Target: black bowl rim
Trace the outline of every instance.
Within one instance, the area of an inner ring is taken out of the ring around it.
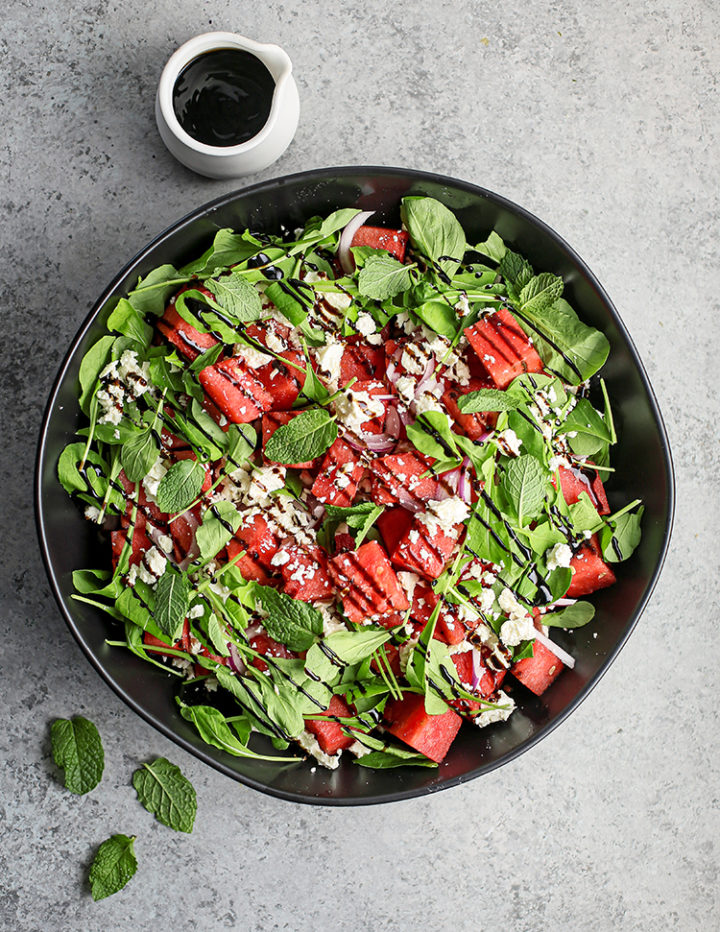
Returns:
[[[398,167],[376,166],[342,166],[303,171],[266,180],[222,195],[193,210],[158,234],[130,259],[104,290],[81,325],[66,354],[53,384],[43,418],[36,458],[35,483],[35,519],[43,560],[54,596],[69,628],[87,658],[110,688],[138,715],[168,738],[213,768],[247,786],[286,801],[325,806],[359,806],[393,802],[438,792],[470,781],[514,760],[552,732],[574,711],[598,684],[625,644],[638,622],[653,592],[666,558],[673,526],[675,507],[675,481],[673,461],[667,433],[654,391],[634,343],[610,297],[589,267],[570,245],[550,226],[522,206],[481,186],[445,175]],[[564,250],[597,291],[626,342],[648,397],[660,440],[668,482],[668,514],[663,536],[661,551],[643,598],[621,637],[594,676],[556,718],[500,758],[460,775],[448,778],[439,785],[399,791],[360,798],[311,796],[276,788],[238,773],[177,734],[146,710],[123,690],[106,671],[91,649],[86,645],[63,597],[49,555],[42,504],[42,466],[49,425],[58,391],[77,347],[105,303],[114,296],[119,285],[133,266],[168,237],[218,207],[234,200],[243,194],[275,188],[286,183],[359,174],[379,174],[402,177],[412,176],[414,180],[425,181],[460,189],[483,197],[513,212],[540,230]]]

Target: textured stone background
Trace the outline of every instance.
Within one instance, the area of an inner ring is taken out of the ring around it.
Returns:
[[[492,2],[232,3],[225,0],[11,1],[0,22],[4,82],[0,144],[3,331],[3,476],[7,475],[2,543],[3,647],[0,656],[0,689],[4,722],[0,734],[0,926],[7,930],[238,929],[716,929],[720,926],[717,686],[719,469],[717,380],[711,363],[718,351],[718,62],[719,8],[713,0],[511,0]],[[447,172],[507,195],[545,219],[578,249],[613,296],[644,358],[667,421],[677,467],[678,509],[672,552],[644,620],[603,682],[568,722],[523,758],[481,780],[435,797],[370,809],[307,808],[265,798],[212,771],[165,740],[120,703],[81,656],[49,593],[35,541],[30,485],[36,434],[51,379],[69,341],[101,288],[141,245],[187,210],[238,185],[200,180],[173,162],[155,132],[151,103],[162,63],[191,34],[224,27],[285,46],[294,61],[304,110],[295,143],[265,177],[320,166],[371,162]],[[46,743],[49,719],[79,713],[91,715],[106,740],[105,781],[86,798],[73,798],[54,781]],[[138,760],[168,754],[191,778],[199,792],[199,819],[192,837],[174,835],[141,810],[127,781]],[[137,835],[141,869],[122,894],[93,905],[82,880],[96,845],[115,830]]]

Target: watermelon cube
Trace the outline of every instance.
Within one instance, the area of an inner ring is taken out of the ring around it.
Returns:
[[[308,602],[328,599],[333,593],[333,587],[327,571],[327,557],[322,548],[316,545],[304,546],[290,544],[279,549],[273,559],[273,566],[279,569],[284,581],[284,591],[293,598]]]
[[[484,317],[475,324],[464,331],[472,348],[497,388],[504,389],[515,377],[526,372],[540,372],[543,368],[543,363],[529,339],[519,324],[507,308],[502,307]]]
[[[227,552],[228,562],[233,562],[238,569],[245,580],[252,581],[256,581],[262,585],[273,585],[273,580],[264,566],[257,560],[247,553],[238,558],[239,554],[247,549],[245,545],[236,538],[232,538],[227,546]],[[219,555],[217,560],[220,562]]]
[[[175,308],[173,300],[156,326],[166,338],[185,358],[192,361],[219,342],[211,333],[201,333],[182,318]]]
[[[458,540],[463,530],[463,524],[456,524],[449,533],[436,525],[427,523],[423,520],[424,514],[415,515],[406,532],[391,552],[390,557],[393,564],[416,573],[428,579],[437,579],[443,572],[455,549]]]
[[[243,521],[236,533],[235,537],[247,552],[248,556],[266,568],[270,568],[274,557],[278,550],[279,543],[264,517],[258,513],[249,518],[244,516]]]
[[[332,716],[328,720],[306,720],[306,729],[317,738],[318,743],[323,752],[329,755],[334,755],[353,744],[354,738],[345,734],[340,723],[333,720],[332,715],[336,718],[352,717],[352,713],[349,707],[341,697],[334,695],[325,711],[325,715]]]
[[[484,388],[493,387],[488,379],[480,379],[474,378],[465,386],[460,386],[450,382],[442,397],[442,401],[448,412],[459,428],[461,432],[465,433],[471,440],[476,441],[487,434],[488,430],[494,428],[498,418],[498,412],[481,412],[473,414],[463,414],[458,407],[458,399],[464,395]]]
[[[383,539],[386,549],[390,554],[394,551],[412,523],[413,514],[403,507],[387,508],[377,519],[376,525]]]
[[[248,423],[259,417],[262,412],[271,410],[272,404],[272,397],[255,375],[242,357],[232,357],[201,370],[198,375],[199,380],[205,391],[225,416],[233,423]]]
[[[566,595],[569,598],[577,598],[594,592],[612,585],[617,580],[611,567],[602,558],[596,535],[587,543],[582,545],[572,559],[570,565],[573,572],[573,577]]]
[[[364,623],[374,616],[387,614],[393,611],[406,611],[409,607],[409,602],[386,553],[375,540],[361,545],[356,551],[339,554],[330,560],[328,565],[330,577],[342,599],[345,613],[352,622]]]
[[[608,514],[610,510],[603,483],[598,473],[594,472],[589,476],[585,470],[575,467],[560,466],[558,470],[562,494],[568,505],[578,503],[581,493],[586,493],[600,515]],[[553,476],[553,485],[555,485],[555,477]]]
[[[522,683],[536,695],[541,695],[561,673],[564,667],[559,658],[541,643],[536,640],[533,645],[533,656],[525,658],[513,664],[510,672]]]
[[[260,631],[252,636],[249,640],[249,646],[258,653],[264,656],[274,658],[290,659],[298,655],[291,651],[284,645],[276,641],[272,638],[264,631]],[[258,656],[250,660],[250,664],[262,672],[268,671],[268,664]]]
[[[286,364],[277,358],[255,370],[256,377],[263,385],[272,398],[272,407],[274,411],[287,411],[292,407],[304,385],[306,377],[306,372],[295,367],[300,366],[305,367],[306,363],[302,354],[296,351],[289,350],[278,354],[296,366]]]
[[[376,504],[391,505],[402,505],[416,511],[429,501],[436,497],[438,483],[434,474],[424,475],[429,472],[431,461],[415,450],[407,453],[386,455],[375,459],[371,465],[371,497]]]
[[[279,427],[287,424],[301,412],[279,411],[272,411],[263,415],[262,420],[262,426],[263,448],[265,447],[269,439],[272,435]],[[309,461],[293,464],[284,464],[299,469],[310,469],[314,467],[316,461]],[[265,458],[267,462],[274,462],[266,458]]]
[[[383,346],[375,346],[363,343],[348,343],[341,359],[340,366],[340,385],[345,385],[353,378],[362,381],[373,379],[382,379],[385,372],[385,352]]]
[[[364,473],[364,467],[359,461],[356,453],[343,439],[337,438],[325,455],[311,489],[312,494],[322,503],[348,508],[353,502]]]
[[[438,763],[442,762],[458,732],[462,722],[461,717],[451,709],[439,715],[430,715],[425,711],[423,695],[411,693],[405,695],[402,700],[392,700],[385,708],[385,719],[387,731],[430,759]]]
[[[354,235],[350,247],[363,246],[385,250],[402,262],[404,259],[410,234],[403,230],[395,230],[386,228],[364,225],[359,228]]]
[[[146,551],[150,549],[152,543],[146,535],[145,530],[136,526],[132,538],[129,562],[130,566],[136,565],[141,562]],[[116,568],[127,539],[128,533],[128,529],[119,529],[111,532],[111,539],[112,561],[113,569]]]
[[[183,625],[183,630],[181,636],[171,645],[166,641],[160,639],[146,631],[143,632],[143,642],[146,647],[157,648],[158,650],[151,650],[151,657],[159,653],[171,657],[175,655],[167,653],[161,649],[171,647],[175,650],[180,650],[188,652],[190,647],[190,627],[188,619],[186,618]]]

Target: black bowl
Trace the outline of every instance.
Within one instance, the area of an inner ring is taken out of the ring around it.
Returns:
[[[197,209],[153,240],[123,269],[103,293],[80,330],[62,366],[50,397],[40,437],[36,482],[36,508],[40,542],[53,591],[73,635],[103,678],[132,709],[170,738],[215,768],[247,785],[287,800],[332,805],[372,804],[433,792],[470,780],[515,758],[555,728],[584,698],[597,683],[630,635],[655,585],[668,546],[674,506],[674,484],[668,440],[651,386],[631,339],[610,300],[583,261],[555,232],[522,208],[477,186],[442,176],[400,169],[352,167],[311,171],[254,185]],[[455,211],[471,242],[479,241],[493,228],[539,270],[552,271],[564,277],[568,298],[586,322],[602,330],[611,342],[611,355],[604,370],[621,439],[613,454],[616,471],[606,486],[612,507],[640,497],[646,505],[642,542],[630,560],[620,566],[618,584],[592,597],[598,611],[594,623],[571,634],[557,633],[559,645],[571,650],[577,660],[540,699],[518,685],[512,690],[519,707],[509,720],[480,731],[464,726],[445,762],[435,771],[422,768],[372,771],[345,760],[336,772],[313,766],[313,761],[283,766],[269,762],[235,759],[204,744],[178,712],[173,697],[176,678],[150,666],[123,649],[106,646],[114,623],[90,606],[70,599],[72,569],[104,565],[109,556],[93,529],[55,479],[59,453],[82,421],[77,404],[78,368],[85,350],[98,338],[114,302],[151,269],[164,263],[182,264],[202,253],[219,227],[278,231],[282,223],[291,230],[312,215],[326,214],[344,205],[379,210],[379,223],[397,224],[399,200],[406,194],[431,195]]]

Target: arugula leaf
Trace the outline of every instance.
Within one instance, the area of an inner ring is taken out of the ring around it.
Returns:
[[[570,446],[577,455],[589,456],[597,452],[612,442],[612,432],[610,427],[592,405],[589,400],[584,398],[579,400],[575,406],[568,414],[562,427],[562,431],[567,434],[575,432],[576,436],[569,438]]]
[[[358,663],[370,656],[376,649],[389,640],[391,636],[389,631],[382,629],[369,627],[362,630],[352,631],[342,631],[336,632],[323,639],[323,643],[341,662],[347,665]]]
[[[245,261],[260,251],[262,247],[261,243],[246,230],[242,233],[236,233],[228,228],[223,228],[216,233],[211,247],[197,260],[187,265],[180,270],[180,275],[207,275],[236,264]]]
[[[216,279],[208,279],[205,283],[207,288],[212,292],[220,306],[230,314],[233,319],[242,322],[250,322],[258,319],[262,314],[262,301],[259,293],[256,288],[245,279],[240,273],[232,271],[227,275]]]
[[[314,460],[327,450],[338,436],[338,427],[326,409],[312,409],[299,414],[288,423],[279,427],[268,440],[264,450],[267,459],[277,463],[292,464]]]
[[[93,484],[99,478],[93,469],[80,473],[79,467],[86,448],[86,443],[76,441],[66,446],[59,457],[57,470],[59,480],[64,489],[70,494],[74,492],[86,492]],[[91,449],[86,457],[86,463],[99,467],[104,474],[106,470],[106,465],[100,456]]]
[[[533,455],[523,454],[510,460],[507,464],[501,479],[501,488],[522,525],[524,518],[532,518],[537,516],[540,512],[546,499],[548,482],[546,472],[540,462]]]
[[[318,233],[321,240],[344,228],[360,211],[358,208],[342,208],[335,211],[322,221]]]
[[[156,600],[154,616],[157,624],[161,631],[172,640],[176,640],[189,608],[190,584],[186,576],[180,573],[167,563],[164,573],[158,581],[156,591]]]
[[[500,236],[493,230],[488,236],[486,240],[474,246],[473,250],[482,254],[499,263],[503,258],[507,250],[504,242]]]
[[[466,394],[459,397],[457,402],[459,410],[464,414],[493,411],[498,412],[515,410],[522,406],[522,402],[507,391],[495,389],[481,389]]]
[[[401,216],[410,236],[413,246],[426,257],[450,279],[459,268],[467,247],[465,235],[462,227],[453,213],[438,200],[428,197],[412,197],[403,197],[401,204]]]
[[[371,502],[361,502],[353,506],[346,507],[326,505],[325,509],[327,517],[323,524],[323,530],[329,539],[332,536],[340,523],[347,523],[349,530],[357,532],[354,536],[356,548],[361,544],[377,519],[385,511],[385,506],[375,504]]]
[[[221,656],[225,657],[230,656],[230,651],[227,645],[228,641],[228,636],[227,631],[223,628],[216,614],[211,613],[207,623],[207,630],[208,636],[216,652]]]
[[[93,900],[97,901],[107,897],[121,890],[135,874],[137,869],[137,861],[133,846],[136,836],[127,836],[123,834],[115,834],[100,845],[89,870],[89,881]]]
[[[56,764],[64,770],[64,784],[71,792],[81,795],[91,791],[100,781],[104,768],[104,752],[100,736],[95,725],[82,716],[76,716],[72,719],[56,719],[51,726],[51,742],[53,758]]]
[[[620,562],[628,559],[640,542],[641,536],[641,522],[644,511],[644,505],[635,512],[627,512],[620,515],[615,519],[609,519],[610,526],[603,528],[600,537],[600,544],[604,559],[609,562]]]
[[[160,481],[156,495],[157,506],[164,513],[174,513],[182,511],[190,505],[200,493],[205,477],[205,470],[197,460],[185,459],[174,463]]]
[[[256,584],[254,591],[267,617],[263,619],[263,623],[271,637],[295,651],[308,650],[315,642],[316,638],[322,634],[323,624],[321,613],[306,602],[294,599],[285,593],[272,588]]]
[[[149,427],[134,434],[121,448],[121,460],[124,471],[129,481],[135,483],[140,482],[150,471],[156,462],[160,454],[159,444],[156,433]]]
[[[590,602],[578,601],[562,610],[558,611],[548,612],[540,616],[542,623],[549,627],[557,627],[571,629],[582,627],[590,622],[595,615],[595,608]]]
[[[358,288],[361,294],[367,297],[378,300],[385,300],[393,297],[406,290],[411,286],[412,280],[410,269],[393,257],[381,255],[369,256],[358,276]]]
[[[129,293],[128,300],[135,310],[142,315],[150,314],[158,316],[163,314],[169,297],[177,286],[185,282],[188,278],[180,273],[171,265],[166,264],[151,271],[144,279],[139,278],[135,289]]]
[[[401,756],[393,751],[373,751],[356,759],[356,763],[361,766],[373,769],[387,769],[408,766],[417,766],[437,768],[438,764],[420,753],[407,752]]]
[[[458,319],[455,309],[444,300],[434,299],[423,303],[412,308],[413,314],[419,318],[429,329],[451,339],[455,337],[458,327]]]
[[[407,426],[407,436],[419,452],[438,459],[461,459],[459,454],[455,435],[451,432],[449,419],[444,413],[432,410],[420,414],[412,425]]]
[[[535,276],[521,289],[519,298],[523,311],[527,312],[540,313],[560,298],[564,289],[563,279],[551,273],[542,273]]]
[[[180,703],[181,716],[194,725],[203,741],[236,757],[247,757],[259,760],[273,761],[285,763],[291,763],[299,758],[270,756],[258,754],[242,743],[234,735],[221,712],[214,707],[201,705],[191,706]],[[227,678],[233,679],[232,675],[223,667],[219,667],[217,671],[218,680],[224,687]]]
[[[225,345],[219,341],[218,343],[206,350],[193,361],[188,368],[190,372],[196,373],[214,364],[225,349]]]
[[[249,424],[231,424],[226,434],[228,445],[226,456],[228,463],[234,467],[238,467],[253,455],[257,446],[257,434],[254,428]]]
[[[91,346],[82,359],[79,370],[80,393],[79,404],[84,413],[88,413],[90,400],[101,372],[107,364],[115,338],[109,335],[102,337]]]
[[[300,288],[297,281],[292,282],[273,282],[266,287],[265,295],[277,308],[293,326],[299,327],[305,322],[310,308],[314,305],[315,291],[309,283],[300,282],[304,287]]]
[[[145,349],[149,346],[153,333],[152,327],[146,323],[143,317],[126,298],[120,298],[115,308],[111,313],[106,324],[108,330],[121,334],[138,343]]]
[[[213,558],[230,540],[237,531],[241,522],[241,517],[237,509],[230,501],[218,501],[205,512],[202,523],[196,532],[196,541],[202,558],[207,561]]]
[[[141,804],[163,824],[176,831],[192,833],[197,807],[197,801],[195,789],[179,768],[163,757],[159,757],[150,764],[144,763],[133,775],[132,782]]]

